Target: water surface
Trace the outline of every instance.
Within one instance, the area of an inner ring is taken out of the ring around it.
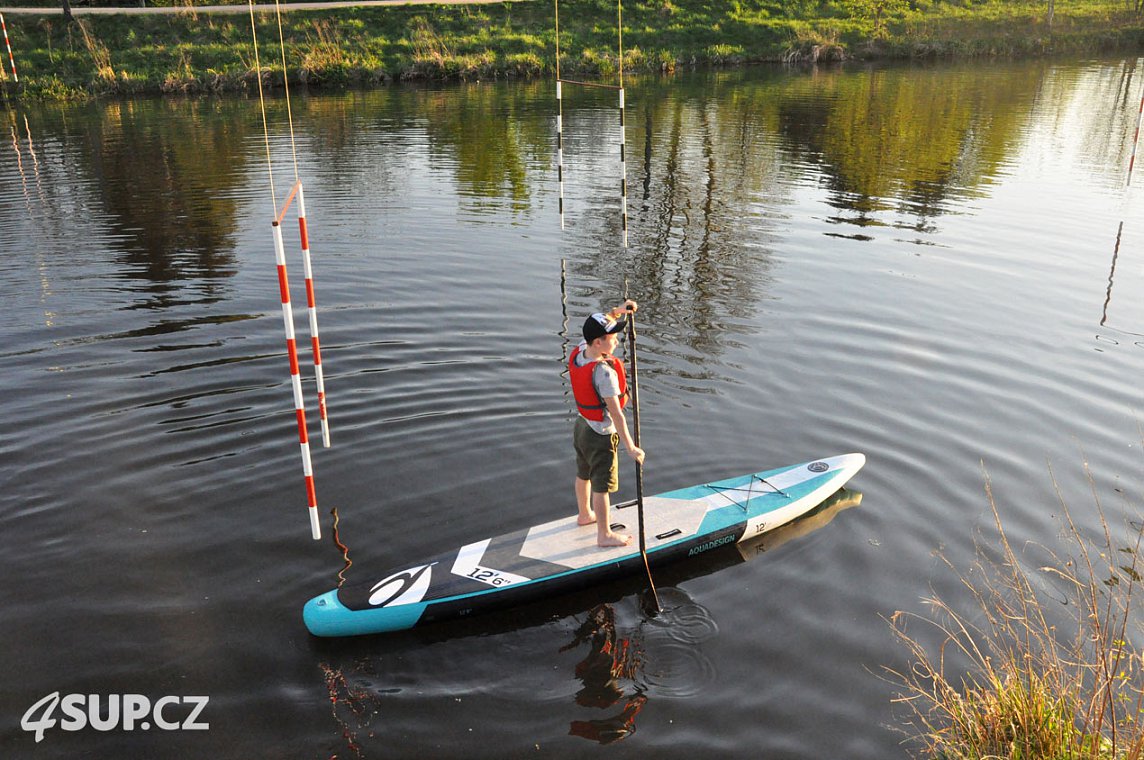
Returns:
[[[882,616],[923,609],[926,594],[964,595],[937,553],[962,566],[972,559],[975,530],[991,523],[986,472],[1014,544],[1057,542],[1062,497],[1084,531],[1098,531],[1097,497],[1115,527],[1135,514],[1142,483],[1137,381],[1144,366],[1144,227],[1139,199],[1123,187],[1143,74],[1136,59],[700,73],[630,83],[627,116],[630,247],[620,244],[618,118],[610,91],[565,91],[566,229],[558,216],[552,84],[486,83],[293,98],[299,175],[305,183],[334,447],[313,452],[325,540],[310,541],[269,227],[274,211],[256,100],[142,100],[71,106],[21,106],[8,111],[0,157],[0,340],[5,396],[1,468],[0,747],[18,757],[314,757],[695,756],[890,758],[904,754],[882,668],[904,663]],[[356,576],[572,511],[572,406],[562,364],[585,313],[618,303],[626,292],[641,301],[641,418],[650,493],[836,453],[863,451],[870,462],[852,485],[863,497],[744,557],[732,549],[658,577],[668,612],[652,618],[641,609],[639,578],[505,613],[388,637],[318,642],[301,625],[303,601],[334,586],[345,562],[330,536],[332,507]],[[41,743],[19,726],[26,709],[48,693],[209,695],[209,731],[47,731]],[[269,108],[277,204],[295,179],[284,101]],[[305,304],[293,221],[286,227],[295,305]],[[317,438],[312,373],[303,350],[311,435]],[[621,653],[601,672],[598,652],[606,645]]]

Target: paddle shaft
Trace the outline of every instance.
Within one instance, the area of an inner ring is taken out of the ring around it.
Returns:
[[[628,310],[627,319],[631,368],[631,390],[633,417],[633,439],[637,448],[641,446],[638,389],[638,368],[636,340],[635,312]],[[637,497],[637,510],[639,526],[639,546],[644,563],[657,613],[661,608],[648,560],[646,548],[646,539],[644,525],[644,508],[643,493],[642,464],[637,459],[635,476]]]

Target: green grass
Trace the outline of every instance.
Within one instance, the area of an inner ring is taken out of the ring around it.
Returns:
[[[624,4],[624,71],[670,71],[682,65],[734,65],[761,61],[834,60],[845,58],[1038,54],[1076,50],[1139,49],[1144,46],[1144,17],[1122,0],[1059,0],[1052,29],[1046,23],[1044,3],[1015,0],[944,2],[916,0],[913,11],[903,0],[643,0]],[[327,86],[366,85],[390,80],[548,76],[555,70],[553,7],[544,1],[474,6],[422,6],[295,11],[282,15],[289,80]],[[189,10],[173,16],[80,16],[68,25],[52,4],[51,16],[9,16],[7,21],[22,82],[16,89],[6,72],[0,78],[7,88],[28,97],[54,98],[144,92],[199,92],[249,89],[256,80],[249,15],[211,15]],[[568,0],[561,4],[561,72],[570,76],[614,77],[618,69],[615,4],[601,0]],[[277,23],[272,13],[259,13],[257,29],[264,80],[273,83],[283,80]],[[888,8],[876,21],[868,10],[881,2]]]

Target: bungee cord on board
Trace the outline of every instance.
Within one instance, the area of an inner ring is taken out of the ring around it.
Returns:
[[[256,75],[273,212],[272,230],[291,378],[312,537],[316,540],[322,538],[317,509],[317,501],[298,358],[281,223],[293,201],[297,198],[297,210],[306,289],[310,331],[323,441],[324,446],[329,447],[330,442],[312,270],[302,182],[299,177],[296,143],[289,92],[280,6],[276,0],[275,9],[277,20],[295,181],[279,212],[272,158],[253,0],[248,0],[254,51]]]

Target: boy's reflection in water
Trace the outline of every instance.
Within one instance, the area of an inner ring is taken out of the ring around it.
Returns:
[[[575,701],[580,706],[604,709],[611,707],[626,697],[618,681],[622,679],[633,680],[637,662],[628,639],[616,636],[614,608],[607,604],[600,604],[588,613],[588,617],[575,633],[573,641],[559,651],[568,651],[588,641],[590,648],[588,655],[576,665],[575,674],[584,686],[576,695]],[[635,718],[648,699],[637,689],[635,694],[628,698],[622,710],[614,716],[596,720],[571,722],[569,734],[607,744],[623,739],[635,731]]]

